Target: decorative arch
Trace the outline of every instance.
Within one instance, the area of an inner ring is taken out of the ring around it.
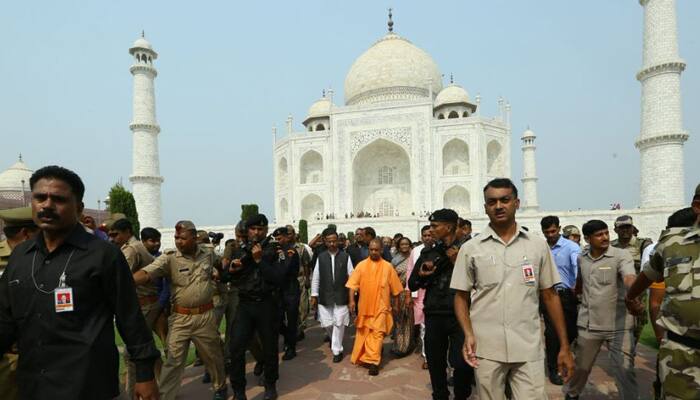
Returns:
[[[358,152],[353,161],[353,208],[355,212],[378,213],[384,215],[391,215],[408,214],[412,211],[410,159],[406,150],[399,145],[385,139],[377,139],[364,147]]]
[[[316,194],[307,194],[303,199],[301,203],[301,217],[307,221],[311,221],[323,218],[324,214],[324,203],[322,198]]]
[[[457,185],[452,187],[445,192],[443,196],[443,206],[454,210],[461,216],[466,216],[470,214],[471,207],[470,206],[470,199],[469,192],[462,186]]]
[[[314,130],[319,131],[324,131],[325,129],[325,128],[324,124],[320,124],[320,123],[316,125],[316,129]]]
[[[445,144],[442,151],[443,175],[450,176],[467,175],[469,172],[469,147],[463,140],[455,138]]]
[[[289,212],[289,207],[286,198],[282,198],[280,201],[280,215],[278,219],[281,221],[286,221],[288,220]]]
[[[503,156],[502,147],[500,143],[496,140],[491,140],[487,146],[487,175],[492,176],[503,176]]]
[[[458,112],[453,110],[453,111],[450,112],[448,116],[448,119],[459,118],[459,114]]]
[[[445,117],[443,113],[441,113],[438,115],[438,119],[445,119]]]
[[[281,157],[278,162],[278,181],[280,185],[286,185],[288,181],[288,163],[286,157]]]
[[[300,162],[300,184],[319,183],[323,181],[323,159],[320,153],[314,150],[310,150],[303,155]]]

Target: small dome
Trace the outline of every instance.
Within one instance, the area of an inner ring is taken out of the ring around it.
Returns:
[[[10,191],[21,192],[24,190],[29,190],[29,181],[33,172],[22,160],[21,155],[19,160],[6,170],[0,173],[0,192]],[[24,189],[22,186],[22,180],[24,180]]]
[[[154,50],[153,49],[150,43],[143,37],[139,37],[134,43],[132,47],[135,48],[142,48],[150,50]]]
[[[466,90],[460,86],[455,84],[451,84],[445,88],[436,96],[434,105],[436,109],[437,108],[444,105],[451,104],[458,104],[462,103],[471,104],[470,101],[469,96]]]
[[[322,97],[322,98],[313,103],[309,109],[307,119],[321,117],[326,117],[330,115],[331,108],[332,104],[328,97]]]
[[[529,138],[533,138],[533,140],[536,136],[534,132],[528,127],[528,129],[523,132],[522,139]]]
[[[351,67],[345,79],[345,101],[347,105],[379,102],[396,99],[405,99],[426,97],[428,93],[429,80],[432,84],[433,92],[439,92],[442,88],[442,76],[437,65],[430,55],[407,40],[393,33],[389,33],[377,42],[364,53],[358,57]]]

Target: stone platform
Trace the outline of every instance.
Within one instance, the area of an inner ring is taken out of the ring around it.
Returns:
[[[323,342],[323,331],[315,322],[307,331],[306,339],[298,344],[298,355],[293,361],[280,361],[280,380],[278,384],[280,399],[297,400],[358,400],[431,399],[431,388],[427,371],[421,369],[422,359],[417,353],[398,359],[390,355],[390,341],[387,337],[384,346],[385,357],[379,376],[369,377],[366,369],[351,365],[349,356],[354,338],[352,327],[347,330],[344,344],[346,356],[342,362],[337,364],[332,363],[330,350],[328,344]],[[608,353],[603,349],[599,355],[583,397],[588,400],[619,399],[608,360]],[[641,399],[651,399],[651,385],[654,379],[655,350],[640,345],[636,362],[638,380],[640,387]],[[212,395],[209,385],[200,383],[204,367],[192,367],[186,369],[178,399],[209,399]],[[253,363],[249,360],[246,377],[248,381],[247,395],[250,400],[262,400],[263,387],[257,385],[258,378],[252,375]],[[549,400],[563,399],[561,387],[548,384]],[[478,400],[475,393],[470,399]],[[230,399],[232,394],[229,387]]]

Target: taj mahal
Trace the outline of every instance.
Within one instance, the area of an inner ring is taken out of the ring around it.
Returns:
[[[680,77],[686,66],[678,53],[675,0],[639,0],[644,9],[642,66],[635,74],[641,85],[641,131],[636,134],[630,126],[629,143],[639,149],[641,170],[639,208],[620,210],[543,211],[539,208],[536,160],[536,127],[514,131],[511,126],[511,106],[505,99],[497,98],[498,109],[495,115],[482,115],[480,94],[469,93],[468,88],[444,77],[437,63],[426,51],[396,32],[390,11],[387,32],[355,59],[344,79],[344,99],[336,98],[332,89],[323,90],[321,97],[310,106],[302,124],[304,130],[296,130],[291,114],[282,133],[273,128],[272,162],[274,178],[274,225],[294,224],[306,219],[311,236],[332,223],[341,231],[351,231],[360,226],[373,226],[381,236],[401,232],[417,237],[421,226],[427,222],[426,213],[439,208],[451,208],[472,222],[476,233],[489,223],[483,210],[482,189],[489,180],[498,177],[511,177],[520,189],[521,207],[518,217],[520,223],[538,232],[540,218],[546,215],[557,215],[562,223],[580,226],[589,219],[598,218],[610,223],[621,214],[631,215],[642,235],[656,239],[664,227],[668,214],[690,203],[684,193],[683,144],[689,137],[682,124]],[[129,126],[133,135],[133,158],[131,180],[141,226],[162,227],[164,246],[171,237],[172,228],[161,226],[160,188],[164,180],[159,165],[158,139],[161,131],[156,118],[155,84],[157,52],[142,34],[129,50],[133,60],[133,118]],[[522,177],[511,176],[512,157],[523,157]],[[221,225],[201,228],[233,234],[233,220]],[[511,155],[511,140],[518,140],[521,152]],[[2,174],[18,174],[13,170],[0,174],[0,185],[7,180]]]

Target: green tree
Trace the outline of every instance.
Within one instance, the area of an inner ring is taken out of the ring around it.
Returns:
[[[121,183],[117,183],[110,189],[109,196],[109,207],[108,209],[110,213],[123,213],[131,223],[134,229],[134,234],[137,238],[140,231],[140,227],[138,219],[138,214],[134,198],[131,192],[126,189]]]
[[[241,220],[245,221],[246,220],[251,216],[255,215],[259,213],[259,208],[257,204],[242,204],[241,207],[242,211],[241,212]]]
[[[308,243],[308,224],[306,220],[302,219],[299,222],[299,226],[298,231],[300,239],[300,241],[304,243]]]

